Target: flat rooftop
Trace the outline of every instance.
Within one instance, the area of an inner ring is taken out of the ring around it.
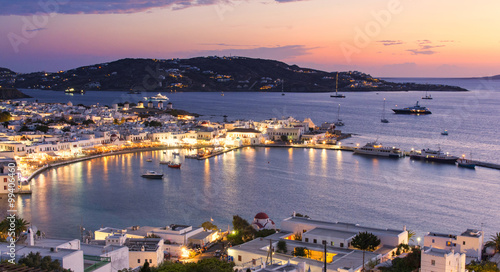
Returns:
[[[357,232],[344,231],[336,230],[321,228],[315,228],[303,234],[304,235],[310,234],[311,235],[325,236],[326,237],[335,238],[348,239],[357,235]]]
[[[61,259],[68,255],[75,254],[79,251],[68,249],[58,248],[57,251],[52,251],[51,248],[42,247],[36,246],[31,247],[29,246],[20,245],[16,245],[16,256],[20,256],[27,255],[31,252],[35,252],[33,253],[39,252],[43,256],[50,256],[53,258]],[[3,243],[1,244],[0,245],[0,250],[4,255],[8,253],[9,249],[7,248],[8,244],[7,243]]]
[[[242,251],[252,253],[266,258],[267,254],[267,248],[269,245],[269,240],[276,242],[280,240],[286,242],[289,252],[293,250],[296,247],[306,247],[310,250],[323,251],[325,247],[321,244],[315,244],[292,240],[285,240],[281,238],[288,236],[293,233],[287,232],[281,232],[262,238],[258,238],[243,244],[231,247],[230,250]],[[333,257],[333,261],[327,265],[329,270],[334,270],[345,267],[354,267],[352,268],[360,267],[362,263],[363,252],[358,250],[345,248],[327,246],[327,252],[337,254]],[[323,267],[323,262],[307,258],[290,256],[292,255],[282,254],[275,252],[273,259],[279,260],[285,262],[289,261],[302,262],[306,261],[308,265],[319,267]],[[366,260],[376,257],[379,253],[370,252],[366,251],[365,256]]]
[[[366,231],[374,233],[383,233],[393,235],[397,235],[401,234],[404,230],[387,229],[359,226],[358,224],[339,222],[329,222],[325,221],[317,220],[301,217],[290,217],[283,220],[283,221],[287,221],[300,223],[314,225],[319,228],[333,229],[345,231],[355,232],[357,233]]]

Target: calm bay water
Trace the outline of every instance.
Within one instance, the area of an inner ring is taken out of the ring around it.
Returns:
[[[103,226],[125,227],[132,225],[165,225],[176,223],[197,225],[212,218],[219,227],[226,228],[235,213],[250,220],[257,212],[265,211],[277,222],[296,211],[307,214],[316,219],[340,221],[392,228],[401,228],[405,225],[416,231],[460,232],[468,228],[483,228],[489,235],[500,230],[500,171],[480,168],[474,170],[462,169],[455,166],[419,162],[407,159],[393,160],[356,156],[349,152],[306,149],[271,148],[246,148],[203,161],[185,160],[181,170],[170,169],[157,163],[162,156],[172,156],[159,151],[128,154],[102,158],[49,170],[35,179],[33,195],[18,197],[18,209],[20,214],[51,236],[79,237],[78,225],[83,224],[88,230]],[[283,97],[278,93],[226,93],[224,97],[217,93],[176,93],[168,95],[175,107],[202,114],[208,119],[219,121],[225,113],[230,120],[241,119],[261,120],[274,117],[293,116],[298,119],[309,117],[317,124],[337,119],[337,106],[341,104],[340,118],[347,124],[341,130],[358,134],[342,144],[360,144],[377,139],[384,144],[398,146],[404,149],[417,148],[440,148],[456,155],[472,153],[474,159],[500,163],[499,123],[500,81],[428,79],[391,79],[395,81],[410,81],[459,85],[473,91],[465,93],[431,93],[434,99],[429,101],[419,100],[424,92],[372,93],[346,93],[347,99],[335,99],[326,94],[287,94]],[[143,98],[121,92],[106,93],[88,92],[83,96],[69,97],[62,93],[29,90],[25,92],[41,102],[66,102],[109,105],[126,101],[135,102]],[[433,115],[421,116],[395,115],[389,112],[392,106],[404,107],[414,104],[417,100],[431,109]],[[163,180],[143,180],[139,175],[147,170],[154,170],[166,173]],[[384,98],[388,99],[386,116],[390,121],[389,125],[380,123]],[[146,163],[145,157],[154,157],[156,162]],[[449,137],[439,134],[445,129],[449,130]],[[2,206],[6,206],[6,201],[2,198]]]

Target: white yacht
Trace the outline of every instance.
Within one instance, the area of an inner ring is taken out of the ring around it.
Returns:
[[[157,95],[149,97],[144,97],[145,100],[150,101],[150,100],[157,101],[162,101],[169,100],[169,98],[168,97],[163,95],[160,93],[157,94]]]
[[[360,147],[354,150],[354,154],[358,154],[369,155],[387,157],[396,158],[400,158],[404,156],[403,152],[398,148],[394,147],[386,147],[382,146],[382,144],[375,142],[370,142],[365,145],[366,146]]]

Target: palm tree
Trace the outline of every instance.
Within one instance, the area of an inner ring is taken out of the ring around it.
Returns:
[[[15,225],[14,230],[16,237],[19,237],[21,232],[26,231],[30,223],[28,222],[24,219],[16,215],[15,217],[14,224]],[[7,234],[9,231],[11,223],[10,218],[5,218],[4,220],[0,222],[0,231],[2,235],[3,238],[7,237]]]
[[[412,230],[407,230],[408,234],[408,244],[410,240],[411,241],[415,242],[414,239],[414,238],[416,234],[416,232]]]
[[[363,251],[363,266],[362,271],[365,271],[364,264],[365,266],[365,252],[366,250],[371,251],[375,250],[376,248],[380,243],[381,242],[379,238],[375,235],[371,233],[365,232],[359,232],[351,241],[351,246],[352,246]]]
[[[494,246],[496,252],[500,252],[500,232],[499,232],[494,235],[492,235],[490,241],[489,240],[488,244]]]

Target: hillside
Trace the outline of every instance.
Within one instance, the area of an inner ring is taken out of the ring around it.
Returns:
[[[198,57],[189,59],[170,59],[166,60],[150,59],[125,59],[53,73],[42,72],[25,74],[13,74],[7,73],[0,84],[11,87],[58,90],[64,90],[70,88],[88,90],[118,90],[157,91],[205,91],[209,92],[234,91],[263,91],[278,92],[282,89],[286,92],[331,92],[335,91],[337,72],[327,72],[290,65],[279,61],[241,57]],[[460,87],[439,85],[428,85],[412,83],[394,83],[371,77],[370,75],[355,71],[338,72],[338,89],[343,92],[360,91],[401,91],[418,90],[441,91],[468,91]]]
[[[31,98],[31,97],[27,95],[16,89],[8,88],[0,88],[0,100],[20,99],[23,98]]]

